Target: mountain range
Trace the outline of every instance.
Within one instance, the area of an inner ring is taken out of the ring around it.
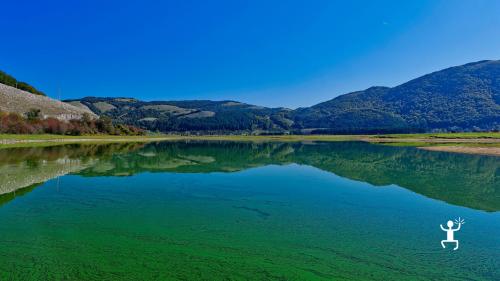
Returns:
[[[468,131],[485,131],[500,130],[500,60],[490,60],[476,62],[449,68],[428,74],[392,88],[379,86],[342,95],[328,101],[309,107],[295,109],[263,107],[230,100],[222,101],[197,100],[175,101],[143,101],[128,97],[88,97],[63,101],[72,106],[97,115],[110,117],[114,122],[137,126],[151,131],[183,133],[250,133],[254,134],[295,133],[331,133],[335,134],[429,132]],[[0,87],[0,96],[4,93]]]
[[[334,132],[381,131],[420,131],[443,130],[452,131],[475,130],[498,130],[500,125],[500,61],[482,61],[446,69],[425,75],[393,88],[383,87],[372,87],[368,89],[343,95],[329,101],[307,108],[295,110],[295,118],[296,126],[304,128],[315,127],[321,127]]]
[[[154,131],[174,132],[230,132],[277,133],[281,132],[308,133],[371,133],[494,130],[500,130],[500,61],[480,61],[450,68],[428,74],[392,88],[386,87],[372,87],[365,90],[345,94],[319,104],[294,110],[283,108],[270,108],[252,105],[234,101],[142,101],[131,98],[103,98],[89,97],[65,102],[89,109],[96,114],[109,116],[117,122],[122,122]]]

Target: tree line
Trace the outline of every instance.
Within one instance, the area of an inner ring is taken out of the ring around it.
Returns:
[[[122,124],[114,124],[110,117],[102,117],[98,119],[91,118],[89,114],[84,113],[81,119],[75,119],[67,121],[63,121],[56,118],[49,117],[44,119],[40,117],[40,109],[33,109],[24,114],[0,112],[0,133],[17,134],[40,134],[77,135],[93,135],[98,134],[121,135],[142,135],[146,132],[139,128],[133,126]]]
[[[45,93],[36,89],[36,88],[32,86],[27,83],[19,81],[10,75],[2,71],[0,71],[0,83],[25,91],[29,92],[33,94],[45,96]]]

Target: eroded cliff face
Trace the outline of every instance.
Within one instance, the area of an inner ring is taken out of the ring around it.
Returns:
[[[45,96],[37,95],[8,86],[0,83],[0,111],[9,112],[13,112],[23,114],[33,109],[39,109],[43,118],[51,117],[66,121],[73,119],[80,119],[86,113],[92,118],[97,118],[97,116],[90,110],[65,103]]]

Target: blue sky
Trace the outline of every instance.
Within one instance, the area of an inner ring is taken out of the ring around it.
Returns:
[[[88,96],[128,96],[149,100],[209,99],[215,100],[232,99],[260,105],[290,107],[309,106],[348,92],[367,88],[374,85],[393,86],[427,73],[451,66],[486,59],[500,59],[500,1],[436,1],[299,1],[295,0],[281,1],[230,1],[27,1],[2,1],[0,60],[0,69],[32,84],[53,97],[69,98]]]

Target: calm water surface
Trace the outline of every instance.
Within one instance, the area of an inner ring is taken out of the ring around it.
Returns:
[[[357,142],[309,143],[164,142],[152,144],[69,145],[45,148],[0,149],[0,280],[500,280],[500,158],[424,151],[413,148],[380,146]],[[438,225],[460,216],[467,222],[456,235],[461,244],[457,251],[441,248],[440,241],[446,237]]]

